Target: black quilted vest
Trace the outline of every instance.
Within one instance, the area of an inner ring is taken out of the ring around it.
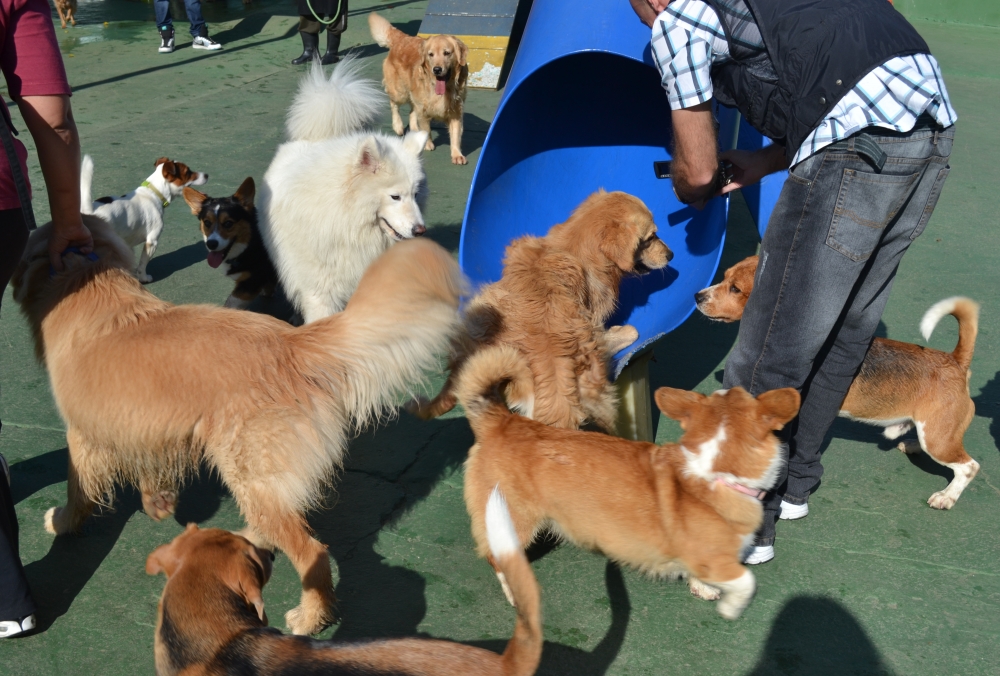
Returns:
[[[717,13],[724,29],[732,58],[724,64],[711,66],[715,99],[724,105],[737,107],[750,124],[764,135],[785,146],[786,155],[790,161],[801,144],[837,103],[866,74],[892,57],[929,52],[926,43],[911,25],[885,0],[705,0]]]

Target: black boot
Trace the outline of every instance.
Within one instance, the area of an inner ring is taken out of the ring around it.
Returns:
[[[308,33],[300,31],[300,35],[303,43],[303,53],[298,57],[290,61],[294,65],[299,65],[311,62],[318,51],[318,45],[319,41],[318,34]]]
[[[338,52],[341,40],[341,33],[334,33],[327,31],[327,49],[321,60],[323,66],[337,63],[340,59],[337,53]]]

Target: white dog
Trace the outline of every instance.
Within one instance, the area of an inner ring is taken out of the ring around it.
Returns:
[[[92,157],[85,154],[81,168],[81,212],[94,215],[113,225],[116,232],[129,246],[144,245],[135,272],[140,282],[147,283],[152,281],[152,277],[146,273],[146,268],[157,247],[159,237],[163,229],[163,212],[173,199],[180,196],[186,186],[203,185],[208,179],[208,174],[191,170],[187,165],[163,157],[156,160],[154,172],[135,190],[118,198],[103,197],[91,203],[91,192],[94,167]]]
[[[420,156],[428,137],[425,131],[411,132],[402,139],[366,130],[386,104],[377,82],[359,76],[360,62],[346,57],[327,80],[318,61],[303,80],[288,115],[287,130],[290,141],[280,146],[266,174],[257,200],[261,232],[286,295],[307,323],[343,310],[367,266],[394,243],[426,232],[421,210],[427,192]]]

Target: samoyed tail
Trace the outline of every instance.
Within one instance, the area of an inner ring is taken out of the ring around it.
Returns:
[[[314,59],[311,69],[303,79],[287,115],[286,126],[288,136],[290,141],[317,141],[353,133],[371,127],[389,102],[376,81],[361,75],[362,64],[355,56],[349,55],[342,59],[327,78],[318,57]]]
[[[80,186],[80,212],[83,214],[93,214],[92,187],[92,182],[94,170],[94,164],[91,155],[84,155],[81,163]]]

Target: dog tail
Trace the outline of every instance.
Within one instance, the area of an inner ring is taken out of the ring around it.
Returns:
[[[978,331],[979,304],[969,298],[957,296],[940,301],[932,306],[924,315],[920,324],[920,330],[925,340],[929,340],[932,333],[938,322],[946,315],[953,315],[959,323],[959,340],[951,355],[964,369],[968,371],[974,353],[975,343]]]
[[[314,141],[345,135],[365,128],[373,124],[386,103],[384,95],[376,81],[361,76],[362,62],[350,53],[333,69],[329,78],[325,77],[323,67],[318,58],[314,59],[312,66],[300,83],[299,88],[287,115],[286,126],[289,139],[293,141],[303,140]]]
[[[540,590],[513,523],[505,498],[497,485],[492,491],[486,506],[485,522],[488,543],[493,560],[510,592],[517,612],[517,619],[513,635],[502,656],[503,672],[506,676],[517,676],[534,674],[539,664],[543,645],[540,606]]]
[[[458,306],[460,296],[466,292],[467,284],[456,262],[444,248],[428,239],[410,239],[394,245],[369,266],[344,311],[306,325],[295,331],[295,342],[308,378],[331,392],[336,406],[351,415],[359,428],[381,417],[389,404],[402,392],[414,396],[410,388],[423,384],[427,370],[440,367],[440,356],[446,352],[461,323]]]
[[[456,395],[464,408],[471,427],[478,436],[487,418],[505,417],[511,414],[505,401],[533,402],[534,396],[532,374],[523,356],[512,346],[500,344],[488,347],[476,352],[467,360],[458,376]],[[531,410],[522,412],[530,417]]]
[[[91,155],[84,155],[81,165],[80,184],[80,212],[84,214],[93,214],[93,204],[91,195],[94,164]]]
[[[375,12],[369,14],[368,21],[371,34],[376,43],[380,46],[386,48],[390,48],[396,33],[403,33],[397,29],[386,19]]]

